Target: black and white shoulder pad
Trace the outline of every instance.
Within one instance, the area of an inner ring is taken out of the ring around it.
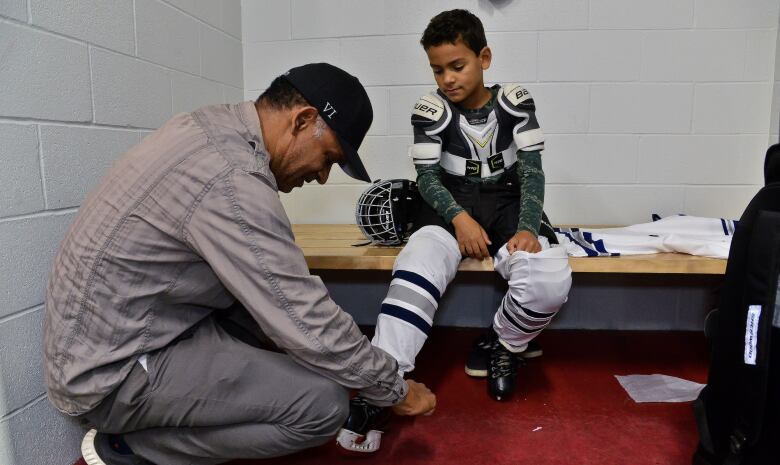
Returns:
[[[500,105],[502,109],[515,118],[513,132],[513,139],[518,149],[525,151],[540,151],[544,149],[544,135],[542,130],[539,125],[535,112],[535,103],[528,90],[519,84],[509,84],[502,87],[499,98]]]
[[[414,127],[423,131],[428,135],[434,135],[442,131],[450,121],[452,117],[452,112],[446,102],[434,93],[430,93],[422,96],[415,104],[412,111],[411,119],[411,123]]]
[[[531,96],[530,92],[521,85],[516,84],[507,84],[503,86],[499,95],[499,102],[503,109],[514,116],[526,118],[529,112],[535,112],[535,106],[534,101]]]

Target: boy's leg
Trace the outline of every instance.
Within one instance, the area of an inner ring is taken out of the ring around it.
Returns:
[[[237,458],[263,458],[283,455],[324,443],[335,435],[348,413],[348,393],[345,388],[297,364],[288,356],[252,347],[235,339],[210,318],[201,323],[193,335],[159,351],[148,354],[147,373],[139,363],[135,365],[125,382],[94,410],[83,416],[101,432],[121,435],[135,454],[157,464],[214,464]]]
[[[428,336],[439,301],[447,286],[455,276],[461,257],[456,238],[440,226],[429,225],[419,229],[410,237],[408,243],[399,254],[394,263],[393,276],[387,295],[383,301],[372,343],[395,357],[399,364],[399,372],[405,373],[413,370],[415,359]]]
[[[495,270],[508,282],[509,287],[494,317],[493,327],[501,343],[511,352],[522,352],[530,341],[548,325],[559,309],[566,302],[571,283],[571,270],[564,247],[546,247],[538,253],[531,253],[520,251],[510,255],[504,246],[497,254],[494,261]],[[548,244],[544,239],[543,244]]]
[[[372,344],[393,356],[398,362],[398,371],[402,375],[413,370],[416,357],[425,342],[430,331],[440,298],[456,273],[461,257],[452,226],[446,224],[430,206],[422,203],[417,213],[414,232],[394,262],[393,278],[378,317]],[[382,431],[390,410],[385,407],[376,407],[357,396],[350,403],[350,415],[337,437],[337,443],[347,450],[361,452],[374,452],[380,448]]]
[[[567,298],[571,283],[571,271],[566,253],[562,248],[549,246],[557,242],[544,212],[538,238],[544,250],[537,253],[517,252],[510,256],[506,249],[506,242],[516,233],[520,210],[520,195],[516,173],[511,171],[498,185],[485,186],[483,195],[487,207],[493,209],[492,215],[488,212],[483,213],[489,218],[488,231],[494,239],[494,246],[500,247],[494,255],[494,268],[508,283],[509,287],[494,317],[493,328],[505,347],[512,352],[522,352],[530,341],[547,326]]]

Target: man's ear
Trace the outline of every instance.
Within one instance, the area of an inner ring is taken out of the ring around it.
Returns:
[[[317,109],[311,106],[301,106],[295,108],[292,110],[293,128],[293,133],[297,134],[315,123],[318,113]]]
[[[492,53],[491,49],[486,45],[479,53],[479,58],[481,62],[481,66],[483,70],[487,70],[490,66],[492,59]]]

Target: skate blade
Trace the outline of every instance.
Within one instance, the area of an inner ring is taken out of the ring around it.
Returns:
[[[365,436],[345,429],[341,429],[338,434],[336,440],[339,445],[343,448],[350,451],[365,453],[375,452],[380,448],[382,432],[377,430],[370,430]]]

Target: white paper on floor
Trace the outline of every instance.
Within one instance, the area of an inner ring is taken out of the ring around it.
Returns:
[[[623,376],[615,375],[618,381],[634,401],[638,403],[649,402],[685,402],[692,401],[696,399],[700,391],[705,385],[679,378],[660,374],[653,374],[651,375],[631,375]]]

